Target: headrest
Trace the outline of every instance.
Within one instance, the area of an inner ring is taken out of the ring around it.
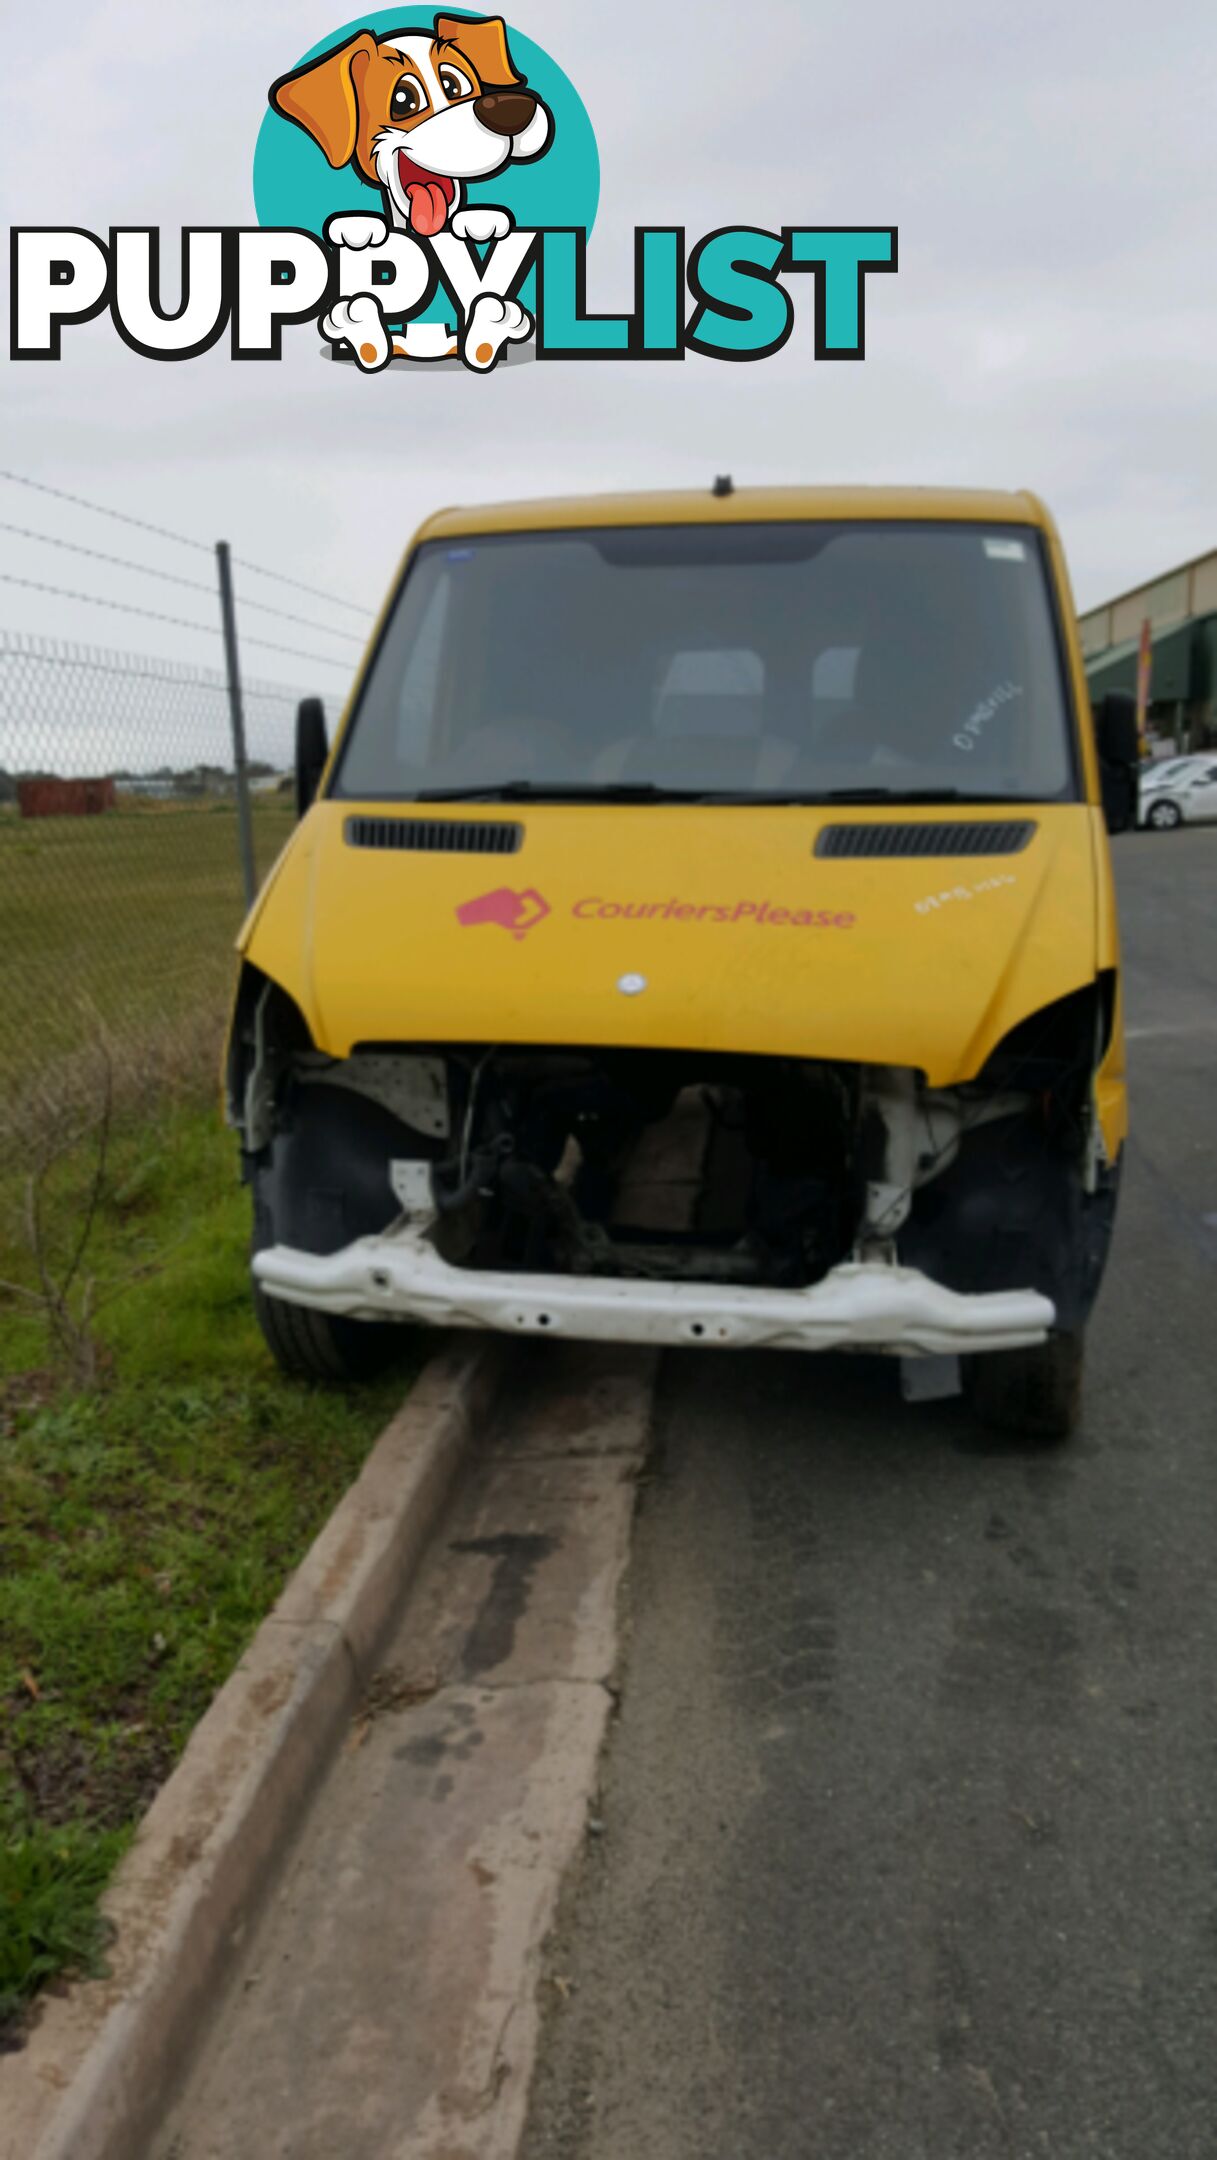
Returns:
[[[753,740],[760,734],[762,703],[759,693],[717,693],[677,692],[661,696],[656,709],[655,732],[662,737],[683,739],[693,735],[718,740]]]

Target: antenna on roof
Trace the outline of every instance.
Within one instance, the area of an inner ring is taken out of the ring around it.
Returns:
[[[712,495],[717,498],[723,498],[732,495],[734,491],[734,483],[731,474],[720,474],[715,477],[712,487]]]

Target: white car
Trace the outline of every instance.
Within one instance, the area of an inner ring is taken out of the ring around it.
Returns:
[[[1217,754],[1209,752],[1166,760],[1141,775],[1139,787],[1139,824],[1161,831],[1187,822],[1217,821]]]

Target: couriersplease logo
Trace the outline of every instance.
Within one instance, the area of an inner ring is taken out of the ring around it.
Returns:
[[[374,374],[396,361],[461,360],[471,372],[490,372],[505,354],[530,350],[541,360],[680,360],[688,351],[728,361],[759,360],[781,349],[796,329],[796,292],[812,280],[808,346],[819,359],[864,358],[866,276],[897,267],[894,227],[720,227],[689,246],[683,226],[637,227],[630,312],[590,313],[587,302],[587,242],[598,204],[599,170],[594,134],[578,93],[547,53],[498,17],[456,16],[410,6],[374,13],[326,38],[273,83],[253,165],[258,227],[186,228],[181,235],[178,304],[166,304],[158,227],[111,228],[107,240],[77,228],[13,228],[10,349],[15,359],[59,359],[63,329],[108,311],[124,342],[149,358],[183,361],[210,349],[228,328],[233,359],[279,359],[284,326],[315,323],[335,354]]]
[[[776,904],[770,900],[686,901],[675,895],[662,900],[617,899],[596,894],[578,899],[568,911],[576,921],[633,922],[656,920],[701,924],[754,924],[758,926],[851,930],[858,919],[853,911]],[[518,941],[554,911],[536,888],[516,889],[500,886],[455,907],[456,918],[465,928],[490,924],[509,930]]]

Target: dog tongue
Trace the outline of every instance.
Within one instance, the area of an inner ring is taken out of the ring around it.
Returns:
[[[447,199],[444,189],[436,182],[414,181],[406,188],[412,227],[426,238],[440,232],[444,225],[447,209]]]

